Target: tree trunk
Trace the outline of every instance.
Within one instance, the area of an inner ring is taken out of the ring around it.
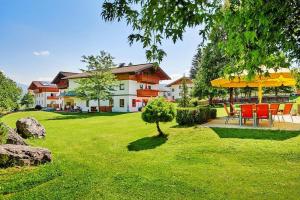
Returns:
[[[98,112],[102,112],[100,110],[100,99],[98,97],[97,101],[98,99]]]
[[[157,130],[159,134],[159,136],[164,136],[164,134],[161,130],[159,126],[159,121],[156,121],[156,124]]]
[[[210,94],[209,99],[209,105],[213,105],[213,98]]]

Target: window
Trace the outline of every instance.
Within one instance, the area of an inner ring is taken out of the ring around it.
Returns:
[[[136,99],[132,99],[132,107],[136,107]]]
[[[120,84],[119,86],[119,90],[124,90],[125,89],[125,85],[124,84]]]
[[[119,101],[120,104],[120,107],[124,107],[124,99],[120,99],[120,103]]]
[[[183,87],[180,85],[179,88],[180,89]]]
[[[176,97],[172,96],[172,99],[175,100],[175,98]]]
[[[148,85],[148,89],[151,89],[151,85]]]
[[[179,93],[179,96],[182,96],[182,93]]]
[[[86,107],[89,107],[89,100],[86,100]]]
[[[175,91],[173,87],[172,90],[173,93]]]
[[[109,102],[109,106],[113,106],[112,107],[114,106],[114,102],[113,99],[110,99]]]
[[[143,84],[140,84],[140,89],[143,89]]]

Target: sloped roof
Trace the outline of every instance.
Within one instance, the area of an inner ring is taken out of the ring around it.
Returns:
[[[141,64],[126,66],[113,68],[112,71],[113,74],[132,73],[136,73],[150,68],[155,67],[153,63],[147,63],[145,64]],[[89,76],[88,73],[79,73],[74,75],[68,76],[62,79],[70,79],[81,78],[85,78]],[[160,71],[164,77],[162,80],[169,80],[170,78],[160,67],[156,67],[156,69]]]
[[[66,72],[60,71],[55,77],[51,83],[54,84],[58,83],[59,80],[65,77],[66,77],[78,74],[79,73],[71,72]]]
[[[185,79],[187,84],[192,84],[193,82],[191,81],[193,80],[188,77],[182,77],[172,82],[165,86],[168,87],[169,87],[173,85],[177,85],[181,84],[182,80]]]
[[[57,88],[57,85],[53,84],[49,83],[51,82],[45,81],[32,81],[32,82],[29,87],[28,89],[43,88]]]

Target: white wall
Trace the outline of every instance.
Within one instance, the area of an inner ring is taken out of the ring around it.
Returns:
[[[180,94],[182,91],[183,90],[179,87],[183,86],[180,84],[178,85],[173,85],[169,88],[171,88],[171,99],[174,100],[179,99],[181,98],[181,94]],[[192,92],[191,91],[193,87],[193,84],[187,84],[188,90],[188,92]]]

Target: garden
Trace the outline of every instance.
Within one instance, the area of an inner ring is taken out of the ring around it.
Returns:
[[[21,199],[25,196],[30,199],[194,199],[298,199],[299,195],[300,179],[299,173],[300,165],[299,131],[294,132],[265,130],[237,129],[207,128],[196,126],[178,126],[175,120],[160,125],[167,137],[158,137],[156,128],[154,124],[146,123],[141,120],[141,113],[92,113],[88,114],[64,113],[56,113],[36,111],[15,113],[4,116],[0,120],[15,128],[15,121],[20,118],[30,116],[35,117],[47,129],[47,136],[43,139],[30,139],[26,140],[30,145],[48,148],[52,151],[53,162],[35,167],[9,168],[0,170],[0,190],[1,198],[8,199]]]

